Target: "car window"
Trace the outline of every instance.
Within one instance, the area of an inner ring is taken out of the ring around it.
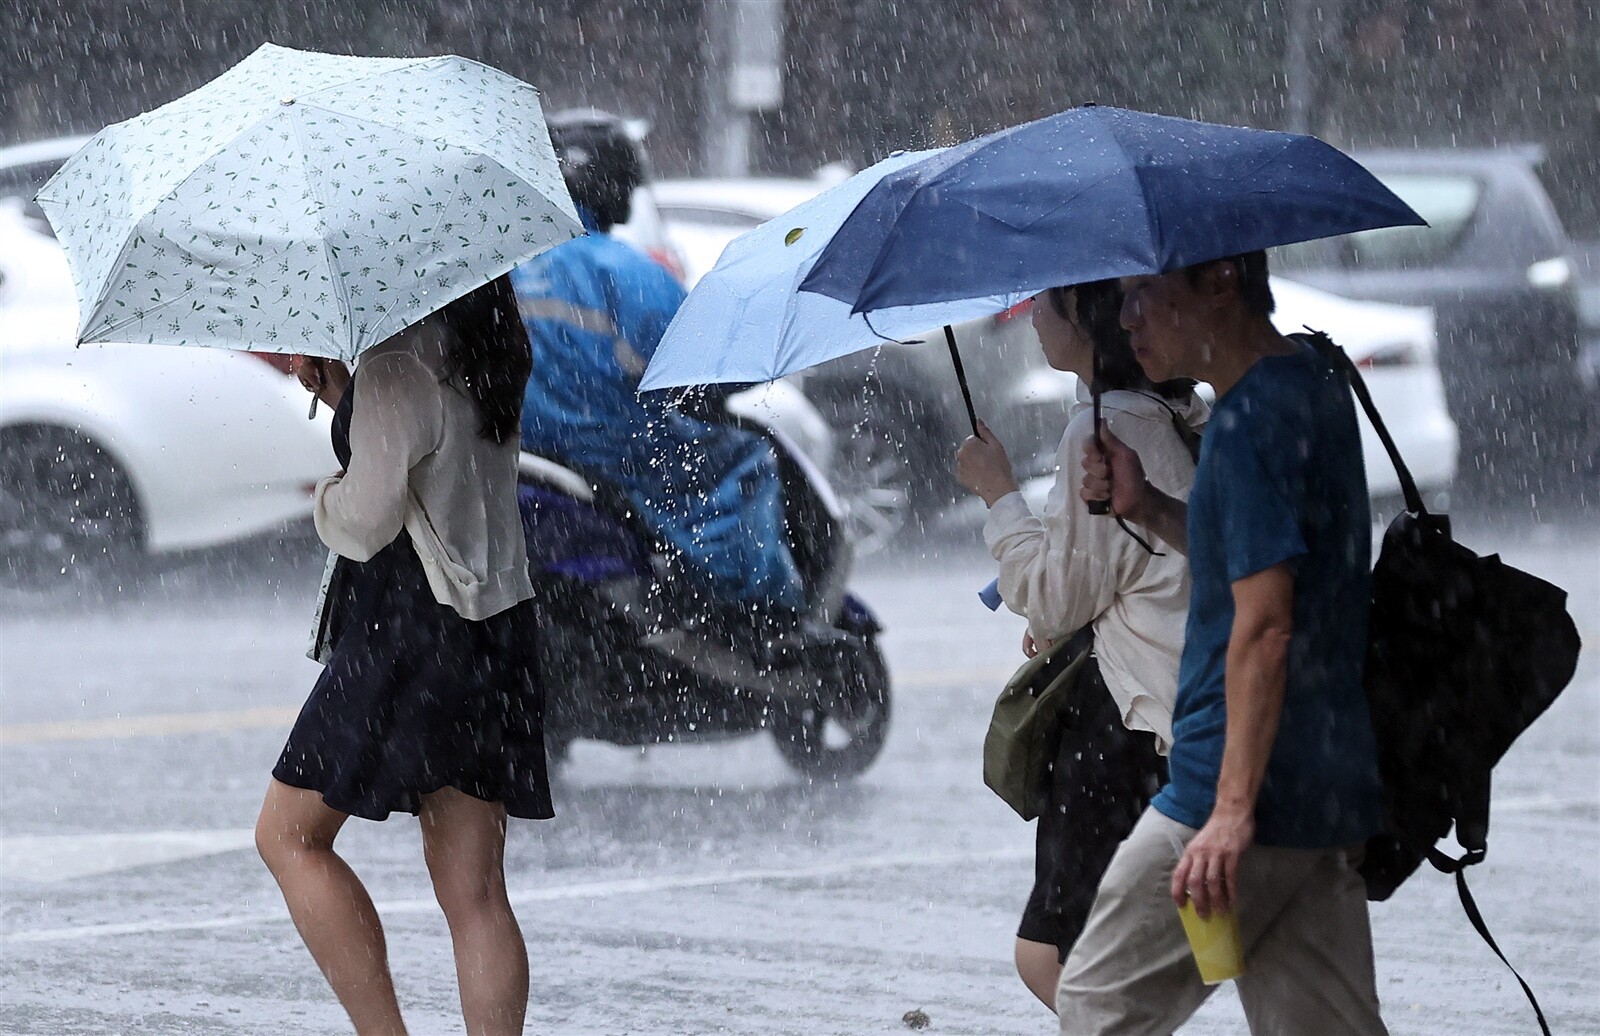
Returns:
[[[1453,255],[1469,228],[1483,193],[1483,185],[1477,178],[1460,174],[1378,174],[1384,183],[1429,223],[1427,227],[1397,227],[1366,231],[1352,235],[1343,242],[1341,254],[1345,266],[1365,269],[1399,269],[1437,265]]]
[[[659,207],[663,216],[671,221],[703,225],[736,228],[741,230],[750,229],[760,225],[764,220],[749,214],[722,209],[674,205],[663,205]]]

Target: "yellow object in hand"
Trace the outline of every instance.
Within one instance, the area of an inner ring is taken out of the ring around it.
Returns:
[[[1203,982],[1211,985],[1235,978],[1244,972],[1243,955],[1236,910],[1213,912],[1209,918],[1201,919],[1191,900],[1179,908],[1180,917]]]

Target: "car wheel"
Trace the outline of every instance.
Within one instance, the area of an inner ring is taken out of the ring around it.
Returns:
[[[110,456],[90,439],[66,429],[32,426],[0,432],[0,586],[33,591],[91,587],[119,574],[139,555],[142,545],[142,526],[131,484]]]
[[[818,405],[836,432],[836,445],[829,479],[844,511],[844,525],[858,556],[874,553],[890,545],[907,526],[932,519],[955,498],[948,444],[938,421],[930,419],[922,406],[878,398]]]
[[[815,779],[839,780],[857,776],[868,768],[884,747],[891,717],[890,690],[887,666],[873,637],[848,639],[828,647],[830,658],[811,663],[807,676],[816,680],[815,689],[801,697],[778,704],[768,722],[780,754],[799,773]]]

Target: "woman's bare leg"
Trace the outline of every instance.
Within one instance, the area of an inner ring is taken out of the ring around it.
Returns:
[[[260,854],[279,885],[299,933],[351,1019],[359,1036],[404,1036],[405,1030],[390,975],[382,926],[369,895],[350,867],[333,850],[333,842],[348,816],[327,806],[317,792],[294,788],[273,779],[256,825],[256,844]]]
[[[1030,991],[1048,1008],[1053,1012],[1057,986],[1062,968],[1058,954],[1058,946],[1017,938],[1015,950],[1015,960],[1018,973]]]
[[[450,787],[423,797],[421,815],[424,852],[438,901],[446,916],[454,945],[461,1003],[468,1036],[515,1036],[522,1033],[528,998],[529,970],[525,943],[507,896],[503,869],[506,815],[501,804],[482,801]]]

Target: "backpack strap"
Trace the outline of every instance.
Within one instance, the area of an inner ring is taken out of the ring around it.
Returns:
[[[1194,464],[1198,465],[1203,433],[1189,425],[1182,417],[1179,412],[1157,393],[1143,390],[1136,390],[1140,395],[1150,399],[1162,407],[1168,414],[1175,433],[1185,448]]]
[[[1431,863],[1437,868],[1448,873],[1453,870],[1459,897],[1464,910],[1473,926],[1491,949],[1513,974],[1533,1009],[1543,1036],[1552,1036],[1541,1007],[1531,988],[1505,956],[1493,938],[1469,890],[1465,876],[1465,867],[1482,859],[1482,851],[1470,852],[1459,860],[1454,860],[1435,850],[1430,850],[1428,856]]]
[[[1414,480],[1374,403],[1358,369],[1341,347],[1335,344],[1327,334],[1307,327],[1308,334],[1291,336],[1306,340],[1344,375],[1377,433],[1396,471],[1408,512],[1421,515],[1427,512]]]

